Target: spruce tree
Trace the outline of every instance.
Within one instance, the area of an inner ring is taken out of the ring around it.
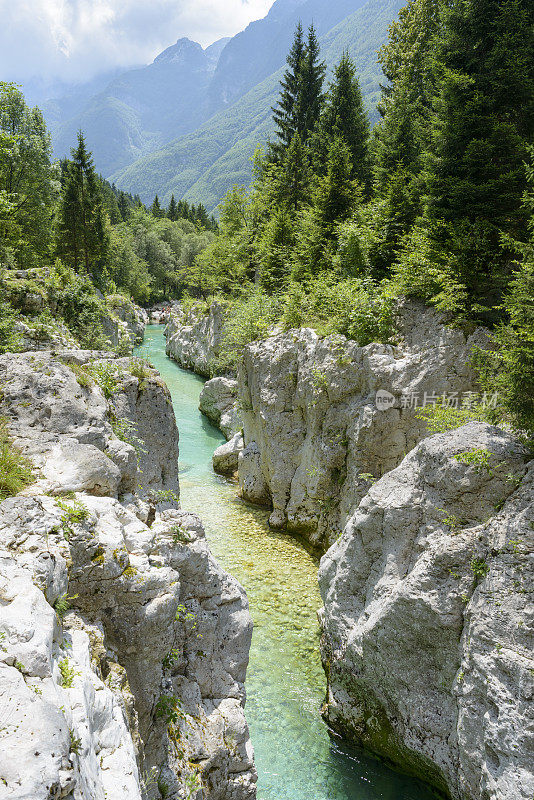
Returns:
[[[502,235],[522,240],[526,237],[526,214],[520,202],[526,186],[525,167],[526,145],[534,130],[534,105],[532,88],[534,84],[533,40],[534,6],[530,0],[465,0],[452,6],[447,15],[438,56],[442,78],[432,130],[432,143],[428,159],[426,177],[427,191],[425,225],[433,245],[443,250],[448,263],[452,264],[456,280],[465,286],[471,305],[490,323],[493,315],[484,316],[484,307],[495,307],[511,273],[513,260],[510,250],[502,246]]]
[[[331,84],[327,95],[325,108],[321,117],[320,132],[323,136],[325,141],[330,142],[335,135],[342,138],[350,150],[352,162],[352,177],[359,182],[366,194],[370,191],[371,179],[371,168],[369,152],[369,121],[363,103],[363,99],[354,64],[346,51],[335,69],[334,78]]]
[[[168,207],[167,214],[168,219],[172,221],[177,221],[179,217],[178,214],[178,208],[175,199],[174,194],[172,194],[170,202]]]
[[[71,158],[66,167],[63,191],[58,211],[57,253],[78,271],[83,268],[87,274],[91,276],[96,285],[101,286],[104,279],[109,253],[108,219],[104,209],[101,184],[95,172],[91,154],[87,149],[83,133],[79,131],[77,147],[71,151]]]
[[[161,207],[157,193],[152,204],[150,210],[151,215],[157,219],[165,217],[165,210]]]
[[[361,199],[361,195],[351,177],[352,166],[350,150],[341,137],[335,137],[332,142],[329,151],[326,175],[318,181],[311,205],[302,211],[299,222],[292,274],[293,280],[302,281],[325,270],[331,269],[336,245],[336,231],[339,223],[348,219],[354,212],[358,203]]]
[[[326,64],[320,60],[320,48],[314,26],[312,24],[308,31],[308,36],[305,49],[304,57],[302,61],[299,80],[300,86],[297,98],[296,111],[296,130],[299,134],[303,142],[307,141],[317,125],[321,112],[324,100],[323,87],[326,70]]]
[[[118,199],[118,203],[119,211],[123,221],[126,221],[129,216],[130,212],[130,208],[125,194],[123,191],[120,191]]]
[[[298,127],[297,122],[297,111],[299,98],[301,69],[305,54],[305,49],[302,25],[300,21],[297,26],[292,47],[287,58],[288,67],[280,83],[281,88],[280,97],[276,106],[272,108],[273,118],[276,128],[275,133],[278,140],[270,144],[271,154],[275,160],[279,157],[289,145]]]
[[[311,177],[308,154],[299,134],[295,133],[291,142],[284,155],[280,168],[276,170],[274,177],[276,200],[292,210],[296,210],[309,199]]]

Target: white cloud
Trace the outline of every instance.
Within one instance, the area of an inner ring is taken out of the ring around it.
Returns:
[[[274,0],[0,0],[0,79],[25,81],[38,76],[46,80],[60,78],[67,82],[85,80],[110,68],[150,62],[159,52],[183,36],[187,36],[205,46],[219,38],[235,34],[253,20],[264,17]]]

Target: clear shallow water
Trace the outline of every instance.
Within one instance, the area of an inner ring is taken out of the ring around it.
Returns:
[[[198,411],[198,398],[204,381],[179,367],[165,356],[163,326],[148,326],[144,344],[136,349],[136,355],[148,358],[161,373],[170,390],[180,433],[180,478],[182,507],[197,513],[203,521],[212,551],[224,567],[236,577],[246,589],[254,622],[254,632],[247,678],[247,714],[259,773],[258,800],[430,800],[434,795],[419,783],[392,771],[368,755],[343,746],[342,742],[331,738],[319,712],[325,691],[325,682],[319,656],[316,611],[321,604],[317,583],[317,561],[295,539],[269,531],[267,513],[236,500],[235,485],[214,474],[210,464],[213,451],[225,439]]]

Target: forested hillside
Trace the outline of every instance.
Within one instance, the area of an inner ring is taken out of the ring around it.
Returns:
[[[194,132],[151,154],[114,174],[111,178],[125,191],[139,193],[145,203],[158,192],[167,203],[172,194],[183,196],[193,202],[201,202],[212,211],[233,183],[249,183],[252,175],[251,159],[257,144],[265,142],[272,131],[271,108],[276,101],[277,89],[283,70],[282,68],[255,86],[229,108],[219,112]],[[376,106],[381,78],[381,71],[375,54],[386,38],[387,27],[394,18],[402,4],[401,0],[371,0],[332,28],[319,35],[326,62],[330,70],[344,50],[348,51],[357,67],[367,107],[372,119],[376,119]],[[225,59],[226,53],[235,47],[236,37],[223,51],[221,62]],[[293,15],[295,24],[309,3]],[[308,13],[309,19],[302,17],[303,24],[309,24],[315,17]],[[214,81],[222,81],[221,71],[214,76]],[[243,62],[242,70],[248,74],[248,68]],[[250,54],[251,65],[255,63],[254,57]],[[288,31],[284,39],[291,38]]]

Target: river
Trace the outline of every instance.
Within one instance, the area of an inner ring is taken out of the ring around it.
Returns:
[[[163,326],[147,326],[144,343],[134,353],[148,359],[160,372],[170,390],[180,434],[180,479],[182,508],[198,513],[202,519],[212,551],[221,563],[246,588],[254,624],[254,631],[247,675],[247,713],[258,771],[258,800],[430,800],[435,796],[418,782],[392,771],[369,755],[347,747],[337,738],[331,738],[320,716],[320,708],[325,692],[325,681],[319,658],[316,610],[322,605],[317,585],[318,562],[299,542],[288,536],[270,531],[267,525],[267,514],[238,500],[234,484],[214,474],[211,465],[212,451],[225,440],[198,410],[198,399],[204,380],[179,367],[165,355]]]

